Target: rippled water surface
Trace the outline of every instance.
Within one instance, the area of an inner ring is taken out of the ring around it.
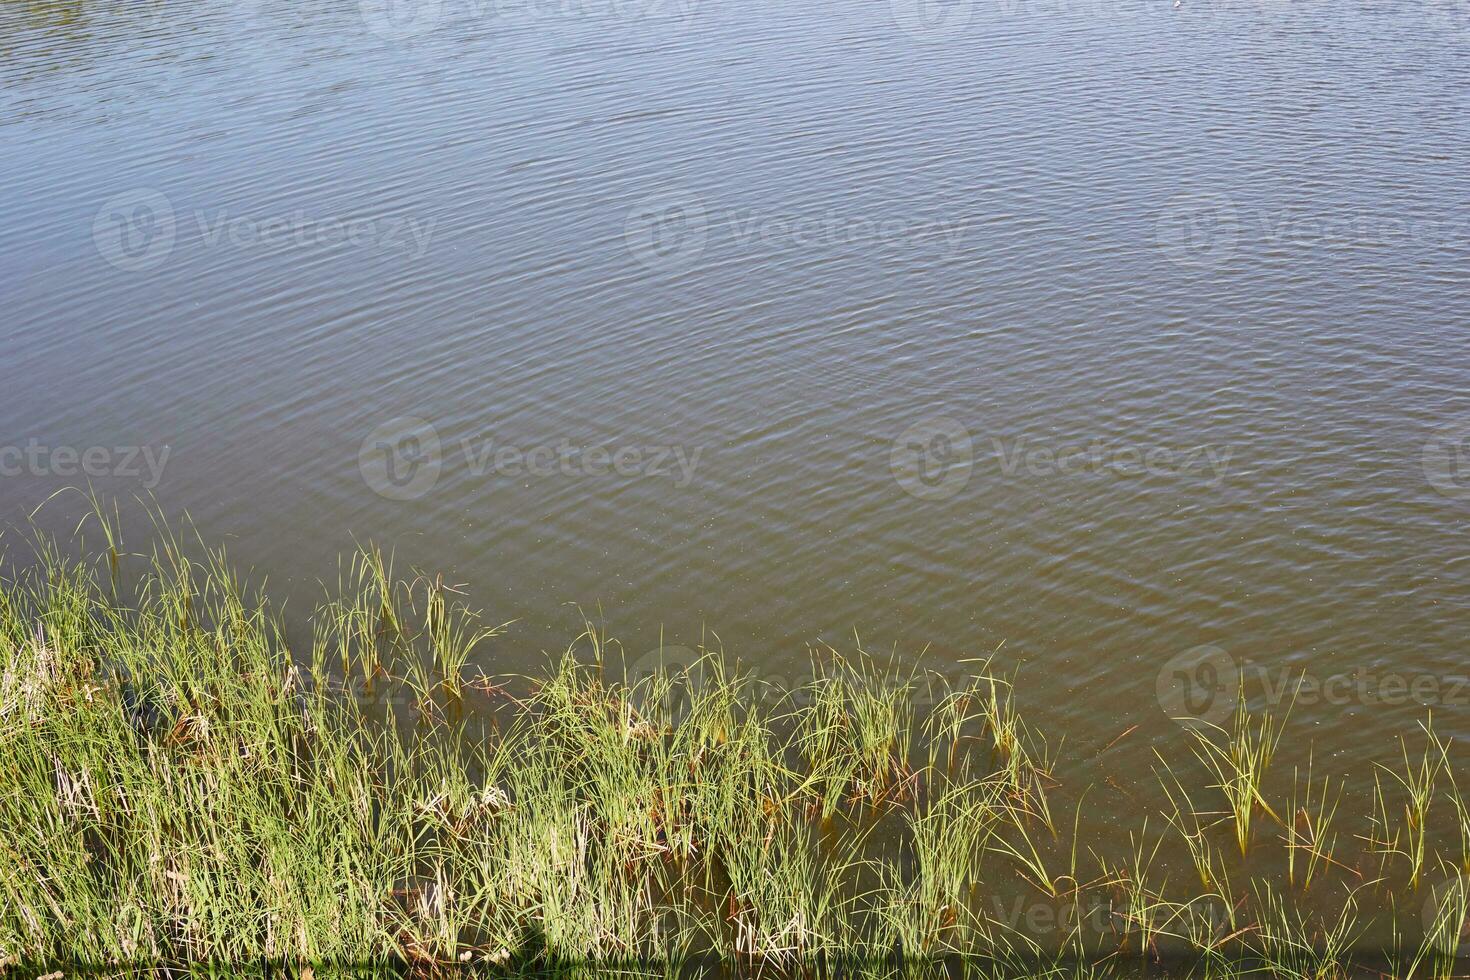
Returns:
[[[488,670],[523,670],[576,634],[579,604],[635,651],[707,637],[775,681],[800,679],[810,641],[916,656],[938,671],[1001,647],[1033,723],[1069,735],[1067,755],[1109,769],[1139,768],[1204,669],[1247,665],[1261,695],[1290,669],[1336,692],[1303,697],[1292,726],[1342,761],[1397,751],[1390,740],[1434,704],[1442,728],[1470,735],[1470,480],[1470,12],[1458,2],[965,0],[917,5],[900,0],[536,0],[72,2],[0,2],[0,318],[5,346],[0,363],[0,517],[15,523],[59,487],[88,479],[106,494],[150,493],[307,604],[355,535],[394,544],[400,563],[447,570],[496,620],[520,620],[482,659]]]

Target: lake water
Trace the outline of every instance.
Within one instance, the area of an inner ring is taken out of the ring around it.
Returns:
[[[1245,666],[1253,699],[1279,700],[1284,671],[1308,676],[1283,755],[1351,764],[1398,755],[1393,739],[1433,708],[1442,731],[1470,736],[1470,729],[1470,189],[1470,7],[1463,2],[962,0],[419,0],[0,2],[0,423],[0,519],[16,524],[57,488],[91,481],[105,495],[151,494],[304,606],[356,536],[395,546],[400,564],[447,571],[495,621],[519,620],[481,659],[487,671],[524,671],[573,638],[582,607],[635,653],[707,638],[775,682],[800,681],[811,641],[891,652],[943,672],[998,648],[1032,723],[1069,739],[1064,754],[1083,775],[1145,775],[1153,740],[1178,736],[1171,713],[1217,713],[1231,693],[1200,688]],[[76,507],[55,502],[38,519],[69,528]]]

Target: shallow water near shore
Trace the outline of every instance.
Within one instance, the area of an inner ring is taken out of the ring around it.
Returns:
[[[150,493],[306,608],[355,536],[395,547],[400,564],[443,573],[508,631],[476,654],[488,673],[527,671],[594,617],[637,655],[715,643],[777,687],[807,679],[807,643],[862,644],[943,673],[999,649],[1036,727],[1068,736],[1059,778],[1112,783],[1084,819],[1109,824],[1182,714],[1225,717],[1241,670],[1251,699],[1283,709],[1304,675],[1280,761],[1343,774],[1367,760],[1391,761],[1429,706],[1443,735],[1470,736],[1470,560],[1470,264],[1470,17],[1458,3],[1055,2],[578,3],[109,2],[0,2],[0,274],[6,358],[0,359],[0,520],[16,524],[61,486],[90,482],[105,496]],[[76,513],[52,503],[37,520],[68,529]]]

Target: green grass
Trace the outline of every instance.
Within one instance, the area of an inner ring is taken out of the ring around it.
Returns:
[[[962,683],[881,667],[867,653],[820,650],[808,686],[772,693],[712,651],[697,666],[628,681],[615,644],[591,626],[533,678],[467,676],[498,636],[437,576],[395,577],[390,558],[369,547],[345,564],[338,590],[312,616],[310,648],[292,650],[260,589],[238,578],[223,555],[164,530],[146,556],[126,553],[113,522],[97,514],[105,546],[94,553],[41,539],[0,591],[0,967],[19,970],[259,963],[428,970],[469,964],[508,972],[597,969],[673,975],[685,964],[718,963],[726,970],[870,976],[1107,976],[1164,963],[1205,976],[1347,977],[1371,932],[1398,937],[1391,975],[1451,976],[1468,903],[1463,883],[1435,892],[1420,882],[1470,870],[1470,818],[1453,780],[1462,759],[1424,723],[1425,752],[1375,781],[1373,812],[1354,817],[1342,808],[1342,783],[1291,780],[1273,809],[1270,763],[1287,721],[1241,709],[1230,730],[1160,747],[1163,795],[1119,815],[1125,843],[1087,837],[1099,795],[1059,783],[1048,744],[1022,722],[1013,685],[982,660]],[[1253,816],[1280,823],[1280,836],[1253,835]],[[1337,830],[1358,820],[1357,854]]]

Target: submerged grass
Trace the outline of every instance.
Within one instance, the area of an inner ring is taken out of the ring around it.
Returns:
[[[1426,751],[1378,782],[1360,857],[1397,860],[1367,881],[1334,832],[1343,788],[1307,774],[1276,818],[1265,777],[1286,720],[1248,712],[1162,765],[1163,805],[1136,813],[1125,849],[1078,839],[1087,793],[1077,795],[1070,828],[1052,820],[1052,752],[1020,719],[1010,682],[979,661],[972,679],[954,686],[821,650],[808,686],[778,699],[711,652],[698,665],[628,681],[608,640],[592,627],[541,675],[516,682],[466,676],[472,652],[495,637],[438,577],[396,578],[389,557],[367,548],[344,567],[338,592],[312,618],[311,649],[293,652],[260,592],[233,574],[223,554],[165,532],[142,560],[122,551],[114,524],[99,513],[106,548],[80,559],[39,538],[35,557],[0,587],[0,968],[41,970],[54,963],[122,967],[259,962],[574,972],[587,965],[672,975],[691,964],[803,974],[1102,976],[1167,962],[1204,975],[1347,976],[1378,906],[1403,946],[1391,975],[1452,976],[1469,902],[1470,813],[1456,788],[1453,748],[1425,722]],[[1257,812],[1281,823],[1278,878],[1243,863]],[[1431,830],[1431,803],[1445,796],[1449,833]],[[1429,868],[1452,884],[1415,891]],[[1224,812],[1194,805],[1219,792]]]

